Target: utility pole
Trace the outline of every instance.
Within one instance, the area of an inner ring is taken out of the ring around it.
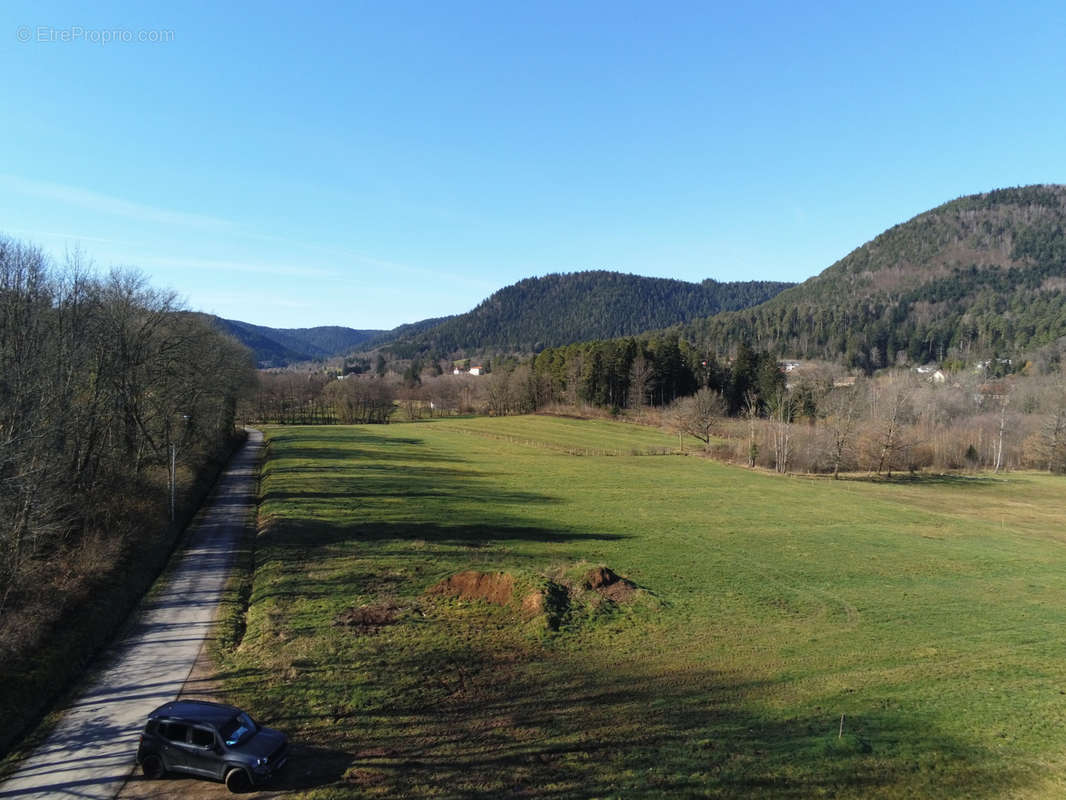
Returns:
[[[170,517],[172,524],[176,518],[175,508],[176,506],[176,458],[177,446],[175,442],[171,441],[170,446]],[[189,414],[181,413],[182,420],[187,427],[189,420]]]
[[[175,520],[175,506],[176,484],[176,445],[172,442],[170,448],[171,452],[170,469],[170,517],[172,524]]]

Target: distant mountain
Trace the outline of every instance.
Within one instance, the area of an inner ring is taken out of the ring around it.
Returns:
[[[469,313],[450,318],[420,333],[404,336],[387,347],[400,358],[428,352],[444,355],[490,349],[516,353],[526,353],[582,340],[632,335],[653,328],[660,328],[727,310],[744,308],[764,301],[793,284],[763,281],[721,283],[709,279],[699,283],[602,271],[588,271],[526,279],[496,292]]]
[[[751,308],[718,315],[677,326],[673,331],[702,348],[724,354],[739,342],[793,356],[844,359],[854,366],[873,370],[901,359],[914,363],[955,358],[965,360],[1020,353],[1066,336],[1066,186],[1043,185],[997,190],[953,200],[891,228],[809,280]]]
[[[278,329],[215,317],[216,324],[224,331],[232,335],[252,350],[260,367],[283,366],[296,362],[323,359],[346,354],[363,346],[366,342],[386,332],[378,330],[358,330],[337,326],[324,326],[302,329]]]

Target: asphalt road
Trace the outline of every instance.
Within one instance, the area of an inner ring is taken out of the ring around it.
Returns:
[[[230,569],[234,545],[245,524],[251,524],[251,511],[255,502],[255,470],[262,446],[262,433],[251,430],[247,443],[233,458],[221,478],[209,508],[205,508],[166,585],[140,607],[136,622],[115,642],[82,692],[63,711],[63,718],[44,744],[22,763],[18,771],[0,786],[0,798],[114,798],[132,773],[140,733],[149,712],[162,703],[177,697],[190,673],[202,643],[211,633],[220,596]]]

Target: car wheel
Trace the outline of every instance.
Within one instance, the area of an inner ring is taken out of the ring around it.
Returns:
[[[146,778],[153,779],[157,779],[163,777],[165,773],[165,767],[161,758],[157,755],[148,755],[143,760],[141,765],[143,774]]]
[[[249,790],[252,784],[247,772],[243,769],[239,768],[233,768],[225,775],[225,784],[228,790],[232,793],[241,793]]]

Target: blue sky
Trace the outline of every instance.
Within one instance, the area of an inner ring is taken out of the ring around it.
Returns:
[[[101,268],[136,265],[159,287],[173,288],[195,309],[280,328],[331,324],[376,329],[469,309],[497,289],[531,275],[600,268],[690,280],[805,280],[886,228],[953,197],[1005,186],[1066,181],[1066,7],[1061,3],[747,3],[505,2],[249,3],[8,3],[0,11],[0,62],[4,123],[0,128],[0,233],[38,244],[58,258],[77,246]]]

